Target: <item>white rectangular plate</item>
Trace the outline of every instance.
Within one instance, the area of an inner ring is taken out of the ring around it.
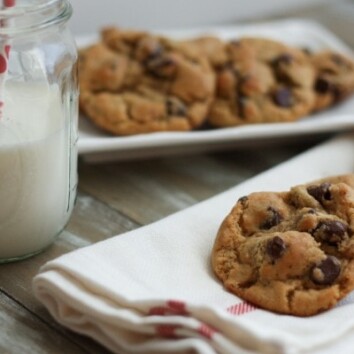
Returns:
[[[257,144],[260,140],[268,142],[281,141],[285,138],[300,136],[309,136],[324,133],[342,131],[354,128],[354,97],[331,109],[304,118],[298,121],[289,123],[257,124],[203,131],[183,132],[168,132],[144,134],[126,137],[112,137],[97,129],[84,117],[80,117],[78,149],[80,154],[85,155],[92,161],[106,159],[124,159],[157,156],[195,151],[208,151],[222,148]],[[206,34],[215,35],[224,39],[238,38],[244,36],[261,36],[276,39],[292,45],[307,48],[314,51],[320,50],[325,48],[339,51],[348,55],[353,55],[350,49],[339,39],[326,29],[316,23],[304,20],[287,20],[253,25],[243,25],[228,27],[201,28],[189,30],[165,31],[159,33],[178,38],[187,38]],[[97,40],[97,35],[77,38],[78,47],[83,47]]]

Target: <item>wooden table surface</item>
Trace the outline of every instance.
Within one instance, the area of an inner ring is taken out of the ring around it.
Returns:
[[[279,145],[246,148],[209,154],[159,158],[140,161],[114,162],[99,164],[90,164],[79,160],[79,185],[77,201],[72,217],[65,230],[52,247],[43,253],[22,262],[0,265],[0,354],[81,353],[108,353],[108,351],[91,340],[69,331],[57,324],[33,296],[31,286],[32,278],[44,263],[60,255],[73,250],[145,225],[206,199],[227,189],[312,147],[330,136],[321,136],[314,139],[304,141],[300,139]],[[327,6],[315,6],[309,9],[276,17],[283,18],[290,16],[303,17],[317,20],[343,39],[350,46],[354,47],[354,1],[334,1]]]

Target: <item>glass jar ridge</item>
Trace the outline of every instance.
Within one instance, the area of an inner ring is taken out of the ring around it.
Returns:
[[[0,9],[0,23],[6,24],[0,27],[0,36],[12,36],[24,34],[31,32],[45,29],[48,27],[57,25],[68,21],[72,15],[72,6],[68,0],[16,0],[16,5],[13,7]]]

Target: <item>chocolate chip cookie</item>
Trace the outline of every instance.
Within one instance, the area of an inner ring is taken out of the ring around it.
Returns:
[[[354,92],[354,61],[350,58],[342,54],[329,51],[324,51],[310,55],[316,74],[316,78],[314,86],[314,90],[316,94],[315,105],[314,110],[321,110],[329,107],[345,99]]]
[[[191,58],[203,56],[208,60],[212,67],[216,69],[222,66],[226,63],[228,59],[227,52],[227,43],[219,38],[210,35],[208,36],[202,36],[184,40],[176,41],[174,43],[175,46],[187,56]]]
[[[212,252],[212,266],[217,276],[228,290],[240,297],[262,308],[280,313],[302,316],[310,316],[333,307],[336,303],[354,288],[354,174],[329,178],[293,187],[287,192],[259,192],[240,198],[220,227]]]
[[[79,68],[81,91],[80,106],[82,111],[99,127],[111,133],[118,135],[126,135],[171,130],[180,130],[184,131],[198,128],[204,123],[214,94],[215,84],[215,76],[207,59],[202,56],[195,55],[191,57],[187,55],[171,40],[143,32],[125,31],[110,27],[102,32],[102,42],[81,51],[79,58]]]
[[[98,43],[87,48],[83,49],[79,52],[79,63],[80,85],[80,90],[83,92],[99,92],[104,91],[115,92],[129,88],[132,88],[139,83],[140,78],[143,73],[143,68],[138,62],[130,60],[126,55],[112,51],[102,43]]]
[[[315,96],[313,90],[315,75],[314,69],[309,58],[303,51],[272,40],[260,38],[243,38],[236,41],[231,41],[227,47],[228,62],[217,71],[216,97],[212,105],[208,123],[216,127],[221,127],[252,123],[283,122],[293,121],[308,114],[313,108]]]
[[[137,90],[135,91],[128,91],[118,94],[107,92],[92,93],[87,91],[81,93],[81,104],[85,114],[93,120],[98,127],[117,135],[129,135],[153,132],[166,131],[188,131],[201,124],[201,117],[205,117],[207,113],[207,107],[203,104],[197,102],[191,105],[187,105],[181,100],[176,97],[168,96],[152,90]]]

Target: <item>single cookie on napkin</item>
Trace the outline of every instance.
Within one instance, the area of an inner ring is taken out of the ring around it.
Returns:
[[[212,252],[212,267],[227,289],[244,299],[258,306],[275,312],[300,316],[309,316],[331,308],[354,288],[354,175],[346,175],[333,177],[294,187],[287,192],[263,192],[253,193],[240,199],[223,222],[218,232]]]

